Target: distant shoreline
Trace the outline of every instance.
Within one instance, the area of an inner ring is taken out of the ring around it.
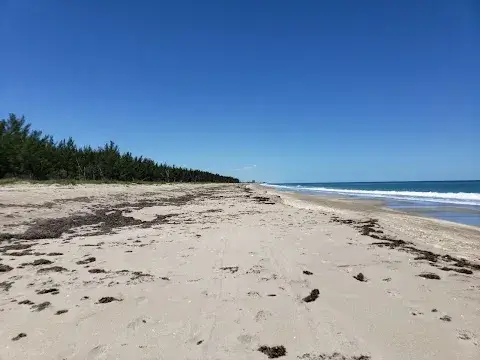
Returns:
[[[344,196],[336,196],[332,194],[303,194],[298,192],[279,190],[262,185],[256,184],[257,189],[265,191],[270,194],[274,194],[284,199],[291,200],[289,199],[300,201],[306,206],[311,205],[334,212],[339,211],[354,212],[361,216],[375,216],[382,217],[382,215],[391,216],[399,216],[406,218],[416,219],[427,222],[431,225],[438,225],[444,227],[467,229],[476,232],[480,231],[480,226],[445,220],[426,215],[421,210],[397,209],[388,208],[385,200],[362,199]],[[473,214],[480,214],[477,210],[459,209],[458,212],[467,212]]]
[[[278,185],[258,184],[266,188],[284,192],[311,196],[326,199],[337,200],[343,203],[375,204],[384,210],[399,212],[473,226],[480,227],[480,182],[474,182],[466,185],[464,180],[455,185],[450,182],[438,182],[437,189],[430,190],[430,183],[422,182],[418,189],[408,188],[411,182],[399,183],[403,186],[392,186],[393,183],[351,183],[347,188],[346,183],[332,183],[331,188],[327,183],[297,184],[284,184]],[[476,192],[462,192],[465,187]]]

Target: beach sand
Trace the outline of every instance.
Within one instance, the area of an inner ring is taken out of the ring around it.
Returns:
[[[71,186],[18,184],[0,187],[0,359],[266,359],[270,358],[319,360],[480,359],[480,229],[383,209],[376,203],[281,193],[254,185],[83,185]]]

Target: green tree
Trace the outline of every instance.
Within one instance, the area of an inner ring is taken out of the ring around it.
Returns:
[[[51,136],[43,135],[41,131],[31,130],[31,125],[26,122],[25,118],[10,114],[8,118],[0,120],[0,178],[13,177],[43,180],[48,179],[66,179],[120,181],[193,182],[239,182],[236,178],[211,173],[199,170],[188,169],[165,164],[159,164],[148,158],[133,156],[130,152],[122,153],[117,145],[112,141],[97,149],[93,149],[89,146],[78,148],[72,138],[55,142]]]

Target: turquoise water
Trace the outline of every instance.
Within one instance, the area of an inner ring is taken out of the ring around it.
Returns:
[[[391,208],[412,211],[437,218],[471,225],[480,226],[480,181],[417,181],[413,182],[360,182],[338,183],[300,183],[264,184],[278,189],[318,195],[335,195],[367,199],[379,199],[385,201],[386,205]]]

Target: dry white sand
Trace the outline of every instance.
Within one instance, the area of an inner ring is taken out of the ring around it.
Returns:
[[[474,267],[480,263],[480,229],[386,211],[367,203],[315,199],[287,194],[278,194],[261,188],[241,185],[93,185],[71,186],[15,185],[0,188],[0,307],[0,359],[268,359],[267,355],[257,350],[262,346],[284,346],[286,353],[281,359],[389,359],[480,359],[480,271]],[[318,298],[308,303],[302,299],[318,288]],[[437,274],[441,279],[428,279],[417,276],[426,272]],[[358,220],[379,219],[370,227]],[[353,277],[362,272],[368,281],[359,281]],[[397,245],[399,238],[409,243]]]

